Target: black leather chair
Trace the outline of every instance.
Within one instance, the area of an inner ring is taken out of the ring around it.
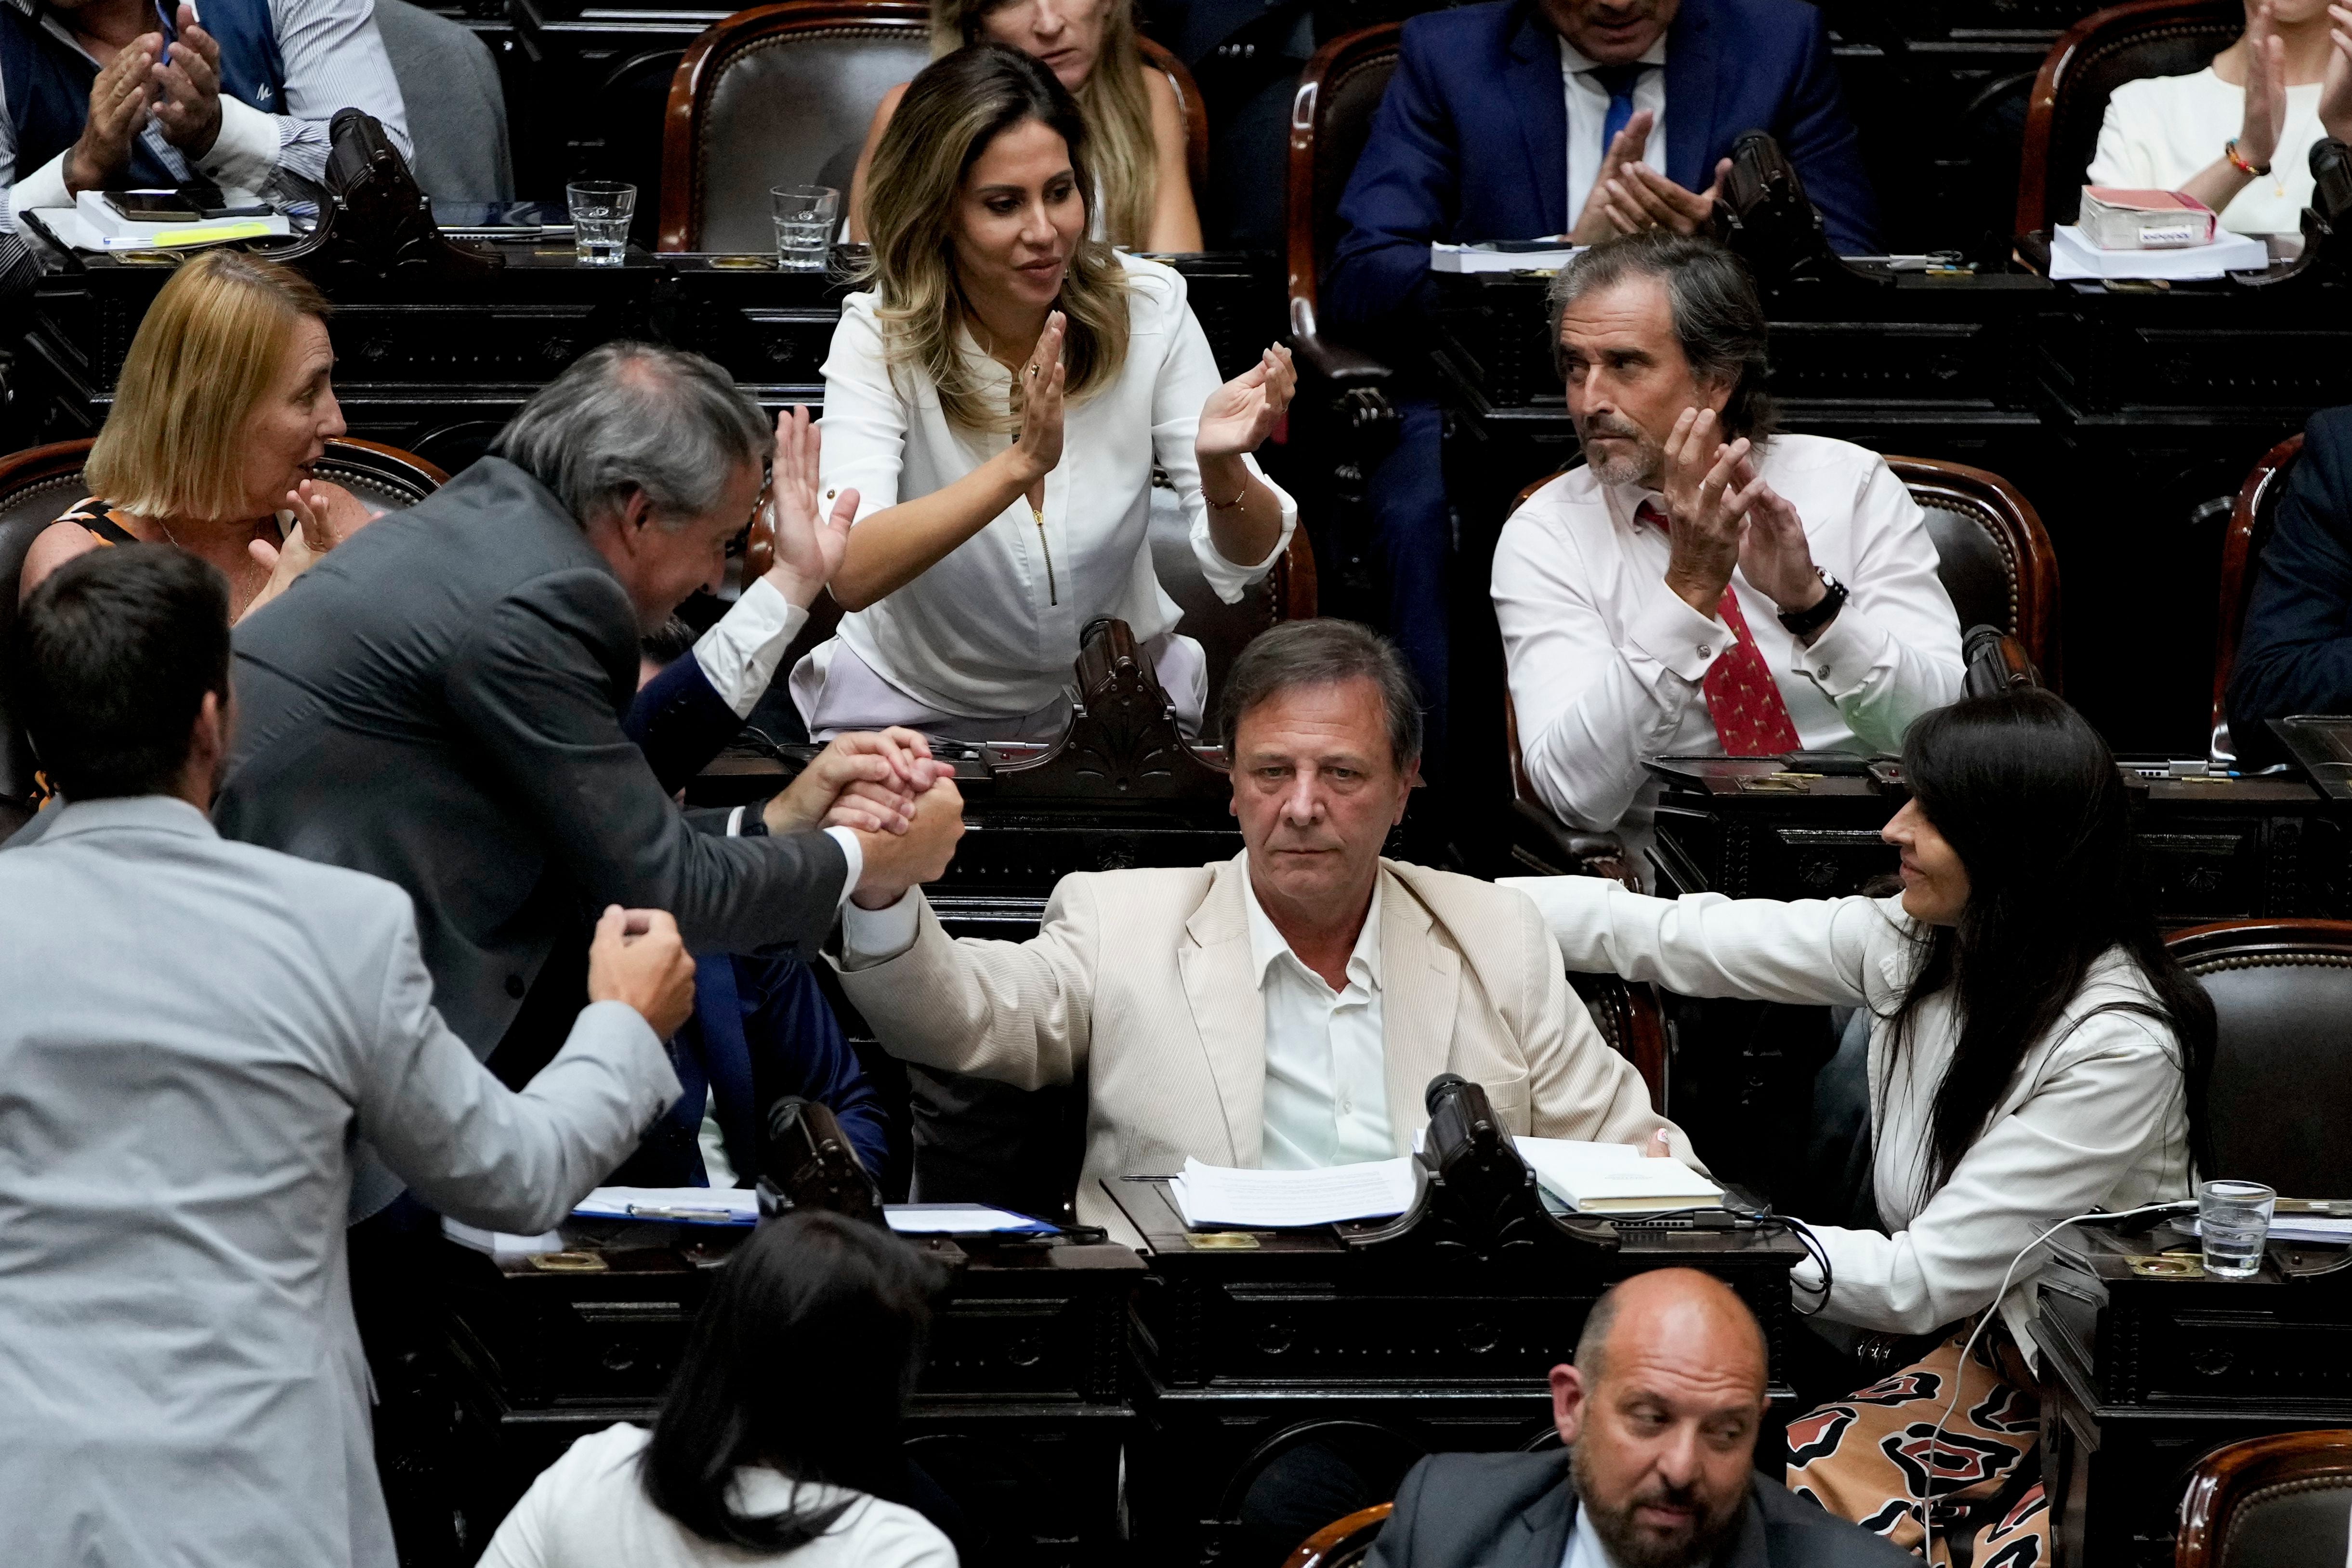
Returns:
[[[2352,921],[2257,920],[2214,923],[2169,936],[2167,947],[2211,997],[2218,1016],[2218,1045],[2208,1093],[2217,1174],[2262,1182],[2290,1197],[2340,1197],[2352,1161]]]
[[[1290,1553],[1282,1568],[1358,1568],[1364,1563],[1393,1510],[1394,1503],[1381,1503],[1344,1517],[1313,1534]]]
[[[2193,1471],[2181,1505],[2174,1568],[2337,1568],[2347,1560],[2347,1520],[2352,1518],[2352,1430],[2313,1430],[2273,1435],[2228,1445],[2206,1456]]]
[[[2093,14],[2064,33],[2044,60],[2030,99],[2019,183],[2016,233],[2046,235],[2055,225],[2074,222],[2079,212],[2081,185],[2094,154],[2108,100],[2121,83],[2143,78],[2189,74],[2201,69],[2244,30],[2243,0],[2137,0]]]
[[[912,79],[931,58],[929,6],[915,0],[788,0],[736,13],[709,28],[687,50],[673,77],[664,131],[660,250],[773,254],[774,242],[769,189],[782,184],[822,184],[846,194],[876,108],[889,88]],[[1189,172],[1196,191],[1205,180],[1208,139],[1205,110],[1190,72],[1159,44],[1139,39],[1146,63],[1168,76],[1186,116]]]
[[[36,791],[34,761],[26,738],[10,710],[5,664],[17,609],[19,576],[33,540],[61,513],[86,496],[81,472],[92,442],[81,439],[30,448],[0,458],[0,835],[22,824]],[[412,506],[446,482],[448,476],[431,463],[394,447],[355,439],[332,440],[315,469],[319,476],[343,485],[369,504],[390,511]]]
[[[2225,536],[2221,567],[2209,769],[2219,773],[2236,769],[2239,748],[2231,733],[2227,698],[2259,561],[2274,521],[2276,509],[2286,489],[2285,480],[2301,450],[2304,437],[2299,433],[2275,445],[2250,472],[2238,495]]]

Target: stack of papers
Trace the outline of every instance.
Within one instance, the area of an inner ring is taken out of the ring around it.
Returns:
[[[1206,1165],[1188,1156],[1182,1173],[1170,1180],[1171,1195],[1189,1227],[1292,1228],[1401,1215],[1412,1206],[1416,1194],[1415,1160],[1409,1157],[1304,1171],[1243,1169]]]
[[[974,1204],[942,1203],[886,1205],[885,1217],[892,1231],[912,1235],[1056,1234],[1056,1226],[1016,1212]]]
[[[1697,1208],[1722,1208],[1722,1188],[1676,1160],[1647,1157],[1629,1144],[1518,1137],[1514,1142],[1546,1190],[1580,1213],[1633,1215]]]
[[[737,1188],[604,1186],[594,1189],[572,1212],[578,1217],[604,1219],[624,1218],[705,1225],[754,1226],[759,1218],[756,1190]]]
[[[2055,229],[2051,247],[2050,276],[2054,281],[2081,279],[2200,280],[2218,279],[2231,271],[2263,270],[2269,265],[2269,248],[2261,238],[2223,232],[2210,244],[2177,249],[2101,250],[2075,226],[2061,225]]]
[[[2301,1215],[2274,1215],[2266,1233],[2266,1240],[2339,1245],[2352,1245],[2352,1219]],[[2189,1235],[2201,1237],[2200,1224],[2191,1215],[2180,1223]]]
[[[1433,242],[1431,262],[1433,271],[1451,274],[1507,273],[1559,269],[1578,253],[1578,247],[1564,245],[1538,249],[1500,250],[1490,245],[1457,245]]]

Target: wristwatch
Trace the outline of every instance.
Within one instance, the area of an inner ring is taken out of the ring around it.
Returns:
[[[1793,637],[1802,638],[1824,627],[1836,616],[1848,596],[1848,589],[1841,582],[1817,567],[1817,571],[1825,587],[1824,596],[1812,606],[1801,612],[1779,614],[1778,618],[1784,628]]]

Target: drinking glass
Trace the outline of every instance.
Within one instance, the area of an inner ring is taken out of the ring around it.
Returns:
[[[2199,1189],[2200,1230],[2206,1273],[2223,1278],[2249,1278],[2259,1271],[2276,1196],[2274,1190],[2264,1184],[2245,1181],[2211,1180],[2201,1183]]]
[[[816,185],[780,185],[771,190],[779,270],[803,272],[824,270],[836,224],[841,194],[836,189]]]
[[[633,184],[602,181],[583,181],[567,185],[568,205],[575,236],[575,257],[579,265],[614,268],[623,264],[637,192]]]

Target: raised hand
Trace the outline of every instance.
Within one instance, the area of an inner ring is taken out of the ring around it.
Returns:
[[[778,415],[770,496],[765,517],[774,554],[765,576],[793,605],[805,609],[832,577],[845,554],[860,493],[853,488],[828,498],[820,489],[821,431],[801,405]],[[830,513],[825,510],[825,500],[832,500]]]
[[[1604,216],[1622,232],[1661,226],[1684,235],[1696,234],[1711,218],[1715,203],[1732,162],[1727,158],[1717,161],[1715,182],[1701,193],[1687,191],[1644,163],[1632,163],[1605,184],[1597,182],[1593,197],[1587,203],[1601,202]]]
[[[1670,558],[1664,578],[1670,588],[1699,612],[1712,618],[1739,560],[1746,516],[1763,486],[1759,477],[1745,487],[1738,481],[1751,448],[1747,437],[1724,445],[1719,420],[1712,410],[1685,408],[1664,446],[1662,484],[1670,521]]]
[[[2250,10],[2245,34],[2247,76],[2242,127],[2237,141],[2239,156],[2252,165],[2266,168],[2272,164],[2284,132],[2287,110],[2284,41],[2276,31],[2273,0],[2260,0]]]
[[[150,78],[162,43],[160,35],[146,33],[122,48],[92,82],[83,131],[68,153],[62,172],[69,194],[102,187],[128,169],[135,139],[146,124],[154,90]]]
[[[1026,472],[1025,493],[1032,508],[1042,508],[1044,478],[1059,464],[1064,441],[1064,399],[1067,371],[1062,356],[1066,321],[1064,312],[1053,310],[1019,377],[1022,425],[1014,441]]]
[[[2323,79],[2323,89],[2318,107],[2318,116],[2325,134],[2332,139],[2352,142],[2352,7],[2334,4],[2329,6],[2331,49]]]
[[[614,903],[604,910],[592,940],[587,991],[592,1003],[619,1000],[641,1015],[657,1037],[667,1040],[681,1027],[693,1012],[695,962],[687,952],[674,918],[667,910],[625,910]]]
[[[155,88],[153,114],[167,141],[193,156],[200,157],[210,151],[217,137],[221,121],[218,43],[198,25],[193,6],[184,2],[177,6],[178,38],[154,64],[151,73]]]
[[[1802,520],[1795,507],[1753,472],[1752,464],[1742,461],[1734,483],[1754,489],[1754,498],[1748,510],[1738,559],[1741,574],[1784,613],[1798,613],[1815,605],[1827,590],[1811,555]]]
[[[803,831],[824,826],[848,826],[874,832],[904,832],[916,802],[949,767],[932,760],[927,737],[911,729],[894,727],[881,731],[843,734],[829,743],[784,792],[771,799],[763,808],[762,818],[772,836]],[[838,805],[849,815],[837,824],[828,819]],[[844,796],[859,784],[869,786],[856,792],[845,805]]]
[[[1296,390],[1297,375],[1289,349],[1276,344],[1267,349],[1255,366],[1215,389],[1204,402],[1196,434],[1196,454],[1201,459],[1244,456],[1255,451],[1279,426]]]
[[[1655,118],[1649,110],[1637,110],[1609,144],[1584,207],[1572,226],[1569,238],[1575,244],[1588,247],[1626,230],[1611,216],[1606,193],[1610,184],[1620,177],[1627,166],[1642,161]]]

